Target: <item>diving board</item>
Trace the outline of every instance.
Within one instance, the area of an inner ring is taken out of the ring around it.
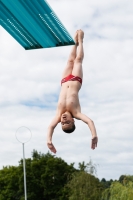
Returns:
[[[46,0],[0,0],[0,17],[1,25],[15,40],[27,50],[33,49],[44,48],[57,47],[59,46],[74,45],[75,43],[71,36],[61,22]]]

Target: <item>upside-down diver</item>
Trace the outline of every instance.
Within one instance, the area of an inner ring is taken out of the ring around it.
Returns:
[[[81,120],[87,124],[90,130],[92,135],[91,146],[92,149],[95,149],[97,146],[98,139],[95,126],[93,121],[88,117],[82,113],[81,114],[81,109],[79,101],[78,93],[82,85],[83,75],[82,64],[84,56],[83,44],[84,32],[81,30],[77,30],[75,34],[75,43],[76,43],[72,48],[70,55],[67,62],[66,68],[65,68],[62,76],[61,85],[61,89],[57,107],[56,114],[49,126],[48,128],[47,137],[47,145],[51,152],[56,153],[56,149],[53,144],[52,141],[52,137],[54,130],[58,123],[61,123],[62,129],[64,132],[69,133],[73,132],[75,129],[75,123],[74,118],[80,120]]]

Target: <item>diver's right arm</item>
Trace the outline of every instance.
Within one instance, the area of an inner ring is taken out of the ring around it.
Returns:
[[[50,124],[48,128],[47,135],[47,145],[50,150],[54,153],[56,153],[56,150],[53,144],[52,143],[52,138],[54,130],[58,123],[60,122],[59,117],[55,116],[57,117],[54,117],[54,118]]]

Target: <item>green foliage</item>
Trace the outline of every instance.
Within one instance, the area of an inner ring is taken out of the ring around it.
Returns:
[[[19,181],[19,177],[18,168],[16,167],[12,167],[8,166],[10,167],[4,167],[3,170],[0,170],[0,200],[14,200],[19,199],[20,196],[19,191],[19,187],[18,183]]]
[[[103,200],[133,200],[133,176],[124,176],[122,175],[119,180],[119,181],[112,182],[111,186],[103,192],[102,199]]]
[[[84,171],[90,174],[96,174],[97,170],[96,168],[96,164],[93,164],[92,160],[90,159],[89,163],[85,164],[84,160],[83,162],[78,164],[79,168],[80,171]]]
[[[45,154],[38,153],[35,149],[32,153],[32,159],[26,159],[26,169],[27,191],[27,199],[30,200],[63,200],[68,199],[67,196],[68,196],[68,192],[64,187],[67,182],[68,178],[72,173],[76,171],[76,170],[73,166],[73,164],[69,165],[64,161],[60,158],[57,158],[53,156],[49,153]],[[0,195],[0,200],[14,200],[18,199],[20,200],[24,200],[24,190],[23,169],[23,160],[20,160],[19,165],[18,167],[6,167],[1,170],[0,171],[0,188],[1,192]]]
[[[72,179],[69,181],[66,187],[69,188],[70,193],[69,196],[69,200],[100,200],[100,197],[102,193],[103,189],[99,181],[99,179],[92,175],[87,173],[88,172],[81,171],[80,172],[76,172],[72,175]]]
[[[112,181],[114,180],[107,181],[104,177],[101,181],[93,175],[97,174],[96,173],[96,166],[90,159],[89,163],[85,164],[85,162],[79,163],[79,168],[77,171],[74,167],[74,162],[69,165],[63,160],[54,156],[49,153],[45,154],[39,153],[34,149],[32,153],[32,158],[26,159],[26,170],[27,192],[27,199],[30,200],[133,200],[133,176],[128,176],[124,175],[120,176],[119,181]],[[24,188],[23,165],[23,160],[19,160],[19,166],[10,166],[4,167],[0,172],[0,200],[24,200]]]
[[[101,183],[104,188],[105,189],[109,188],[111,185],[113,181],[111,178],[109,181],[106,181],[106,179],[104,177],[101,181]]]
[[[84,160],[83,162],[78,164],[79,170],[81,171],[85,171],[87,167],[87,164],[86,166]]]

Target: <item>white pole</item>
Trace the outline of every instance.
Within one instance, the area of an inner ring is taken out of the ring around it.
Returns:
[[[23,149],[23,164],[24,178],[24,190],[25,196],[25,200],[27,200],[27,196],[26,183],[26,173],[25,160],[25,156],[24,147],[24,143],[22,143]]]
[[[16,139],[22,144],[23,150],[23,166],[24,180],[24,188],[25,200],[27,200],[27,196],[26,183],[26,174],[25,159],[25,155],[24,144],[28,142],[28,140],[29,142],[32,136],[32,134],[30,130],[30,129],[24,126],[20,127],[17,129],[15,136],[16,134]],[[29,135],[29,139],[26,139],[27,135]]]

